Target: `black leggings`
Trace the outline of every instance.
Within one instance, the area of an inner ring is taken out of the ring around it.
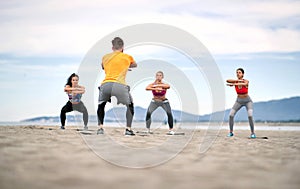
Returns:
[[[87,126],[88,122],[88,112],[83,102],[79,102],[79,104],[73,104],[69,101],[68,101],[65,106],[61,109],[60,120],[61,118],[61,125],[64,126],[65,126],[66,114],[67,112],[71,112],[71,111],[75,110],[79,112],[83,113],[83,121],[85,126]]]
[[[147,110],[146,117],[146,126],[149,130],[150,129],[151,121],[151,115],[158,107],[162,107],[165,111],[167,113],[169,128],[172,129],[173,127],[173,118],[171,108],[169,103],[167,99],[163,101],[158,101],[152,100]]]
[[[133,119],[134,113],[134,104],[132,103],[128,104],[130,105],[126,105],[127,109],[126,114],[126,119],[127,127],[131,127]],[[105,113],[105,108],[106,102],[102,102],[102,103],[98,105],[97,115],[98,117],[98,125],[103,125]]]

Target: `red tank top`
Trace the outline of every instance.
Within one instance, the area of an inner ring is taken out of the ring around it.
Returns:
[[[239,86],[235,85],[235,89],[238,95],[239,94],[247,94],[248,92],[248,87],[246,86]]]
[[[161,91],[152,90],[152,94],[155,96],[164,96],[166,94],[166,90],[165,89]]]

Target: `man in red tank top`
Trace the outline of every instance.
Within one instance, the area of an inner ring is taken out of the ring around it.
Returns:
[[[163,83],[162,80],[164,76],[163,72],[162,71],[158,71],[156,74],[156,79],[154,83],[149,84],[146,88],[146,90],[150,90],[152,91],[153,97],[151,102],[147,110],[146,119],[146,126],[148,130],[149,133],[150,131],[151,119],[151,115],[158,107],[162,107],[165,111],[167,114],[168,118],[169,130],[169,134],[173,135],[174,134],[173,127],[173,118],[171,108],[168,99],[165,97],[167,89],[171,88],[170,87],[170,85]]]
[[[228,79],[227,81],[227,85],[233,87],[231,86],[235,86],[235,88],[237,95],[237,99],[235,103],[230,112],[229,119],[229,124],[230,130],[228,135],[226,136],[231,137],[234,135],[233,133],[234,117],[237,111],[238,111],[244,106],[246,107],[248,115],[249,125],[250,125],[251,133],[250,138],[256,138],[256,136],[254,132],[253,111],[253,103],[249,95],[248,94],[248,89],[249,81],[245,79],[243,79],[244,75],[244,71],[241,67],[236,70],[237,78],[239,79]]]

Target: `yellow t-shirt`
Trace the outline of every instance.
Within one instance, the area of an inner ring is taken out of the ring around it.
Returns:
[[[102,59],[102,62],[106,76],[102,83],[111,82],[115,82],[123,84],[127,85],[126,84],[125,79],[129,67],[134,61],[133,57],[124,53],[120,52],[117,51],[117,52],[110,53],[105,55]]]

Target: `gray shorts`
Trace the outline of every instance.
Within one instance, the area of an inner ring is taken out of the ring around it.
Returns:
[[[117,104],[121,104],[128,105],[132,103],[133,102],[132,97],[130,93],[130,87],[126,85],[114,82],[109,82],[102,84],[99,88],[99,93],[98,104],[102,104],[104,102],[111,101],[111,97],[114,96],[117,98]]]

